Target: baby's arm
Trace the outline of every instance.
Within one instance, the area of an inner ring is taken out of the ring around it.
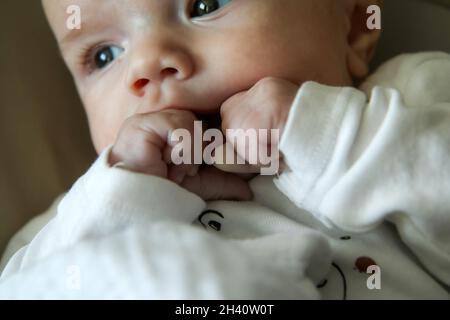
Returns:
[[[166,179],[133,172],[119,168],[111,167],[108,161],[111,153],[112,145],[104,151],[84,175],[74,184],[57,205],[53,205],[45,215],[51,217],[49,221],[39,230],[27,245],[18,251],[8,263],[3,273],[2,277],[30,266],[46,258],[87,238],[101,237],[118,231],[133,225],[142,225],[160,222],[191,224],[205,207],[205,203],[201,198]]]
[[[450,284],[450,71],[450,57],[445,54],[431,54],[422,56],[413,56],[398,60],[383,70],[387,78],[374,75],[377,82],[390,81],[389,76],[396,79],[394,83],[398,90],[375,86],[368,103],[365,93],[352,88],[335,88],[307,82],[301,88],[291,110],[280,147],[288,168],[276,181],[277,186],[297,205],[310,211],[325,224],[354,232],[363,232],[374,228],[385,220],[395,223],[402,239],[419,258],[424,265],[444,283]]]
[[[112,167],[110,160],[119,156],[112,154],[112,146],[104,151],[86,174],[79,179],[58,205],[51,208],[49,215],[55,217],[9,260],[0,279],[0,298],[129,298],[152,299],[170,298],[191,299],[239,299],[318,298],[319,294],[314,282],[320,281],[330,265],[330,252],[327,241],[316,232],[305,229],[293,234],[278,234],[247,240],[222,239],[192,224],[206,207],[204,200],[168,179],[151,174],[152,166],[145,165],[147,157],[141,157],[142,162],[118,160],[128,169]],[[160,161],[164,143],[157,144],[162,148],[151,151],[159,154],[155,162],[165,166]],[[129,153],[140,152],[141,148],[137,147]],[[131,136],[138,134],[132,130]],[[130,169],[147,173],[134,172]]]
[[[186,111],[168,110],[151,114],[138,114],[126,120],[121,129],[115,144],[107,148],[83,177],[79,179],[58,205],[52,206],[46,216],[56,217],[37,236],[27,249],[30,253],[25,261],[38,259],[57,249],[76,242],[92,233],[108,234],[128,224],[138,223],[142,220],[149,221],[173,221],[191,223],[204,208],[206,203],[195,193],[208,199],[219,197],[245,200],[250,196],[246,183],[233,174],[226,174],[214,168],[200,169],[195,165],[187,165],[175,166],[170,164],[171,145],[167,141],[169,132],[181,128],[192,132],[195,118],[193,114]],[[222,178],[226,182],[213,184],[211,178],[212,174],[217,179]],[[206,187],[201,185],[198,181],[207,181],[210,185]],[[192,192],[176,184],[187,184]],[[37,243],[39,250],[28,250]],[[46,234],[50,234],[49,241],[45,242]],[[25,230],[16,239],[25,234],[30,233]],[[31,226],[35,226],[37,222],[35,221]],[[177,178],[181,175],[182,179]]]

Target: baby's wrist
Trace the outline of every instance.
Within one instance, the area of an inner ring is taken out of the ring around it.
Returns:
[[[293,90],[291,98],[288,100],[291,102],[284,104],[279,113],[279,119],[277,125],[276,123],[276,127],[279,131],[280,135],[280,140],[285,130],[288,120],[290,112],[294,105],[297,94],[298,91],[296,89],[295,93]]]

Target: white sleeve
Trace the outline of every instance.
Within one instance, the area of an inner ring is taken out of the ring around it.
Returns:
[[[85,175],[79,179],[57,206],[56,215],[37,234],[34,225],[27,226],[20,237],[26,245],[16,252],[8,262],[0,278],[0,299],[316,299],[320,297],[316,285],[327,273],[331,261],[331,253],[327,240],[316,232],[305,228],[294,233],[275,234],[244,240],[222,238],[192,224],[206,207],[203,200],[167,180],[110,167],[107,162],[110,147],[99,158]],[[53,216],[56,210],[51,208],[47,214]],[[33,239],[29,239],[32,234],[36,234]]]
[[[288,168],[275,182],[280,190],[288,196],[296,205],[309,211],[326,225],[351,232],[364,232],[372,229],[386,220],[395,224],[402,239],[430,271],[446,284],[450,284],[450,88],[450,59],[448,55],[440,54],[438,59],[426,59],[417,64],[408,75],[402,75],[401,91],[379,86],[372,89],[369,101],[365,93],[356,89],[329,87],[310,82],[302,85],[290,113],[285,131],[280,143],[280,149]]]
[[[31,242],[14,255],[10,260],[3,271],[2,276],[18,271],[44,258],[57,251],[75,244],[85,238],[100,237],[131,225],[136,225],[161,221],[174,221],[191,223],[205,207],[205,202],[194,194],[167,180],[152,176],[132,172],[110,166],[107,161],[112,147],[108,147],[99,157],[87,172],[74,185],[58,204],[56,216],[38,232]]]
[[[329,264],[329,250],[323,251],[328,247],[324,238],[310,232],[303,234],[278,234],[252,240],[238,241],[225,240],[196,227],[176,222],[172,223],[165,221],[143,226],[132,226],[112,233],[102,238],[87,238],[74,245],[52,255],[0,280],[0,299],[190,299],[319,299],[319,293],[313,280],[315,275],[325,277]],[[315,270],[308,270],[313,266]]]

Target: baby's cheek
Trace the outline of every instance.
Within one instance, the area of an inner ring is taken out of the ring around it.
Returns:
[[[87,112],[91,136],[96,152],[101,153],[105,148],[114,143],[119,132],[122,124],[126,118],[121,112],[121,108],[117,108],[117,104],[107,99],[87,99],[85,102],[85,108]]]
[[[98,124],[93,123],[92,127],[91,128],[91,135],[92,139],[95,149],[99,155],[106,147],[107,147],[115,142],[117,134],[116,130],[111,130],[110,127],[105,127],[102,123],[98,123]]]

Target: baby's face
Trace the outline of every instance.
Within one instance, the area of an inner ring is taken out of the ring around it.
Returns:
[[[186,109],[198,113],[217,113],[223,101],[234,94],[249,89],[259,80],[265,77],[277,77],[287,79],[300,85],[303,81],[312,80],[331,85],[349,85],[351,80],[347,65],[348,46],[347,41],[348,30],[345,10],[341,0],[122,0],[44,0],[45,10],[60,45],[64,58],[72,73],[87,112],[94,144],[98,153],[113,143],[124,120],[135,113],[153,112],[169,108]],[[68,30],[66,26],[67,7],[74,4],[81,8],[81,30]]]

